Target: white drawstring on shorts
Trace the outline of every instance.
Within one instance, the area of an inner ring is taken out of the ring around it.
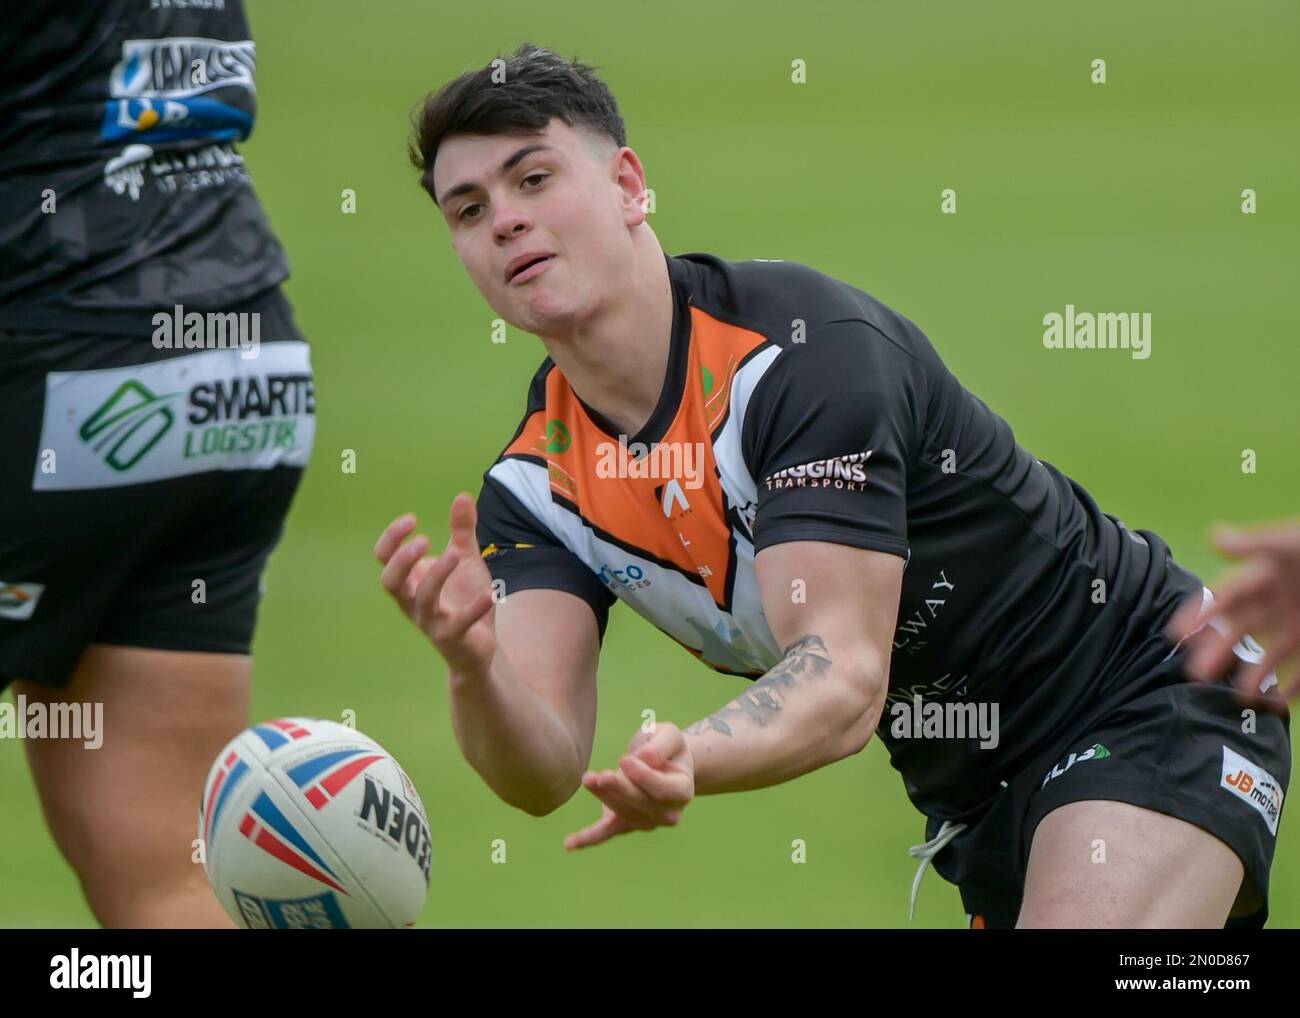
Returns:
[[[922,859],[912,884],[909,914],[909,923],[913,918],[920,885],[927,865],[955,837],[968,826],[964,823],[944,820],[935,838],[922,844],[909,847],[909,856]]]

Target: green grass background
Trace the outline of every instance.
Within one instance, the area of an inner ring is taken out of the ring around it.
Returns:
[[[320,417],[315,457],[270,570],[256,644],[255,716],[356,714],[358,726],[387,746],[413,775],[432,814],[436,864],[422,926],[904,926],[914,863],[905,852],[923,830],[880,746],[782,787],[696,801],[678,829],[625,837],[583,854],[564,854],[562,838],[598,816],[598,803],[585,792],[551,816],[535,820],[500,803],[462,760],[452,734],[441,659],[381,592],[371,546],[384,524],[402,511],[418,510],[441,546],[450,499],[478,479],[518,424],[527,381],[545,353],[535,338],[512,331],[506,344],[490,343],[491,312],[458,264],[443,223],[404,160],[408,110],[431,88],[529,39],[596,63],[615,93],[658,202],[650,222],[667,250],[802,261],[869,291],[922,325],[962,382],[1011,423],[1021,444],[1082,482],[1106,510],[1163,535],[1183,563],[1211,579],[1222,566],[1204,541],[1209,523],[1300,513],[1295,309],[1300,11],[1293,2],[915,2],[661,2],[637,11],[597,3],[461,5],[262,0],[249,4],[259,58],[259,125],[244,154],[295,271],[288,290],[312,345]],[[744,683],[709,672],[625,607],[614,609],[601,665],[595,765],[612,766],[648,708],[685,725],[725,703]],[[0,744],[5,836],[0,842],[0,925],[85,925],[93,921],[43,825],[18,743]],[[1152,311],[1153,355],[1043,349],[1041,317],[1070,303],[1082,310]],[[1272,926],[1300,925],[1300,829],[1284,820],[1272,878]],[[922,888],[915,926],[962,926],[957,891],[931,873]],[[940,215],[940,190],[957,189],[958,215]],[[1257,189],[1259,214],[1242,215],[1240,191]],[[1108,83],[1090,83],[1092,59],[1107,60]],[[342,189],[356,189],[357,214],[340,214]],[[807,84],[791,84],[793,59],[807,61]],[[490,862],[494,838],[506,839],[507,864]],[[357,451],[357,473],[340,471],[343,449]],[[1258,453],[1257,474],[1240,470],[1245,448]],[[805,839],[807,863],[791,863],[794,838]]]

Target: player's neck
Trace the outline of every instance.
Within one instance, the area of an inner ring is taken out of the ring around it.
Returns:
[[[619,305],[607,307],[600,317],[561,341],[543,339],[553,361],[582,401],[618,427],[620,433],[630,437],[638,433],[652,415],[666,383],[673,322],[673,294],[664,254],[655,236],[650,232],[637,247],[637,260],[632,275],[639,283]]]

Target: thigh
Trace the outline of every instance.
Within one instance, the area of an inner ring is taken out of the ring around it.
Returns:
[[[1243,864],[1232,849],[1209,832],[1178,818],[1123,802],[1092,800],[1071,802],[1046,814],[1033,835],[1018,927],[1119,928],[1223,928],[1245,875]]]
[[[1135,681],[1133,697],[1102,712],[1046,749],[1016,774],[986,810],[967,820],[970,826],[933,859],[934,868],[959,887],[965,907],[985,927],[1024,925],[1205,925],[1256,929],[1267,922],[1269,881],[1291,764],[1290,729],[1285,717],[1242,709],[1227,686],[1184,682],[1180,657],[1172,655]],[[926,835],[937,833],[933,820]]]
[[[97,745],[70,739],[29,739],[24,743],[48,824],[62,851],[81,877],[93,906],[99,914],[105,895],[130,897],[141,883],[159,887],[203,875],[193,861],[199,804],[206,775],[222,746],[248,724],[252,661],[244,655],[164,651],[144,648],[94,645],[84,654],[69,684],[59,690],[29,682],[16,682],[14,692],[31,703],[81,703],[103,712]]]
[[[1291,770],[1289,728],[1285,718],[1241,710],[1229,687],[1175,681],[1135,697],[1062,748],[1059,758],[1028,778],[1033,784],[1022,829],[1025,886],[1021,922],[1036,924],[1143,926],[1232,925],[1259,926],[1267,920],[1269,882],[1283,801]],[[1177,677],[1180,661],[1170,661],[1169,675]]]

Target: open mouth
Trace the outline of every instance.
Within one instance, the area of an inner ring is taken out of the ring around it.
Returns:
[[[545,256],[539,256],[521,265],[512,272],[509,278],[509,282],[514,282],[522,279],[534,271],[540,264],[547,263],[553,259],[554,255],[547,255]]]

